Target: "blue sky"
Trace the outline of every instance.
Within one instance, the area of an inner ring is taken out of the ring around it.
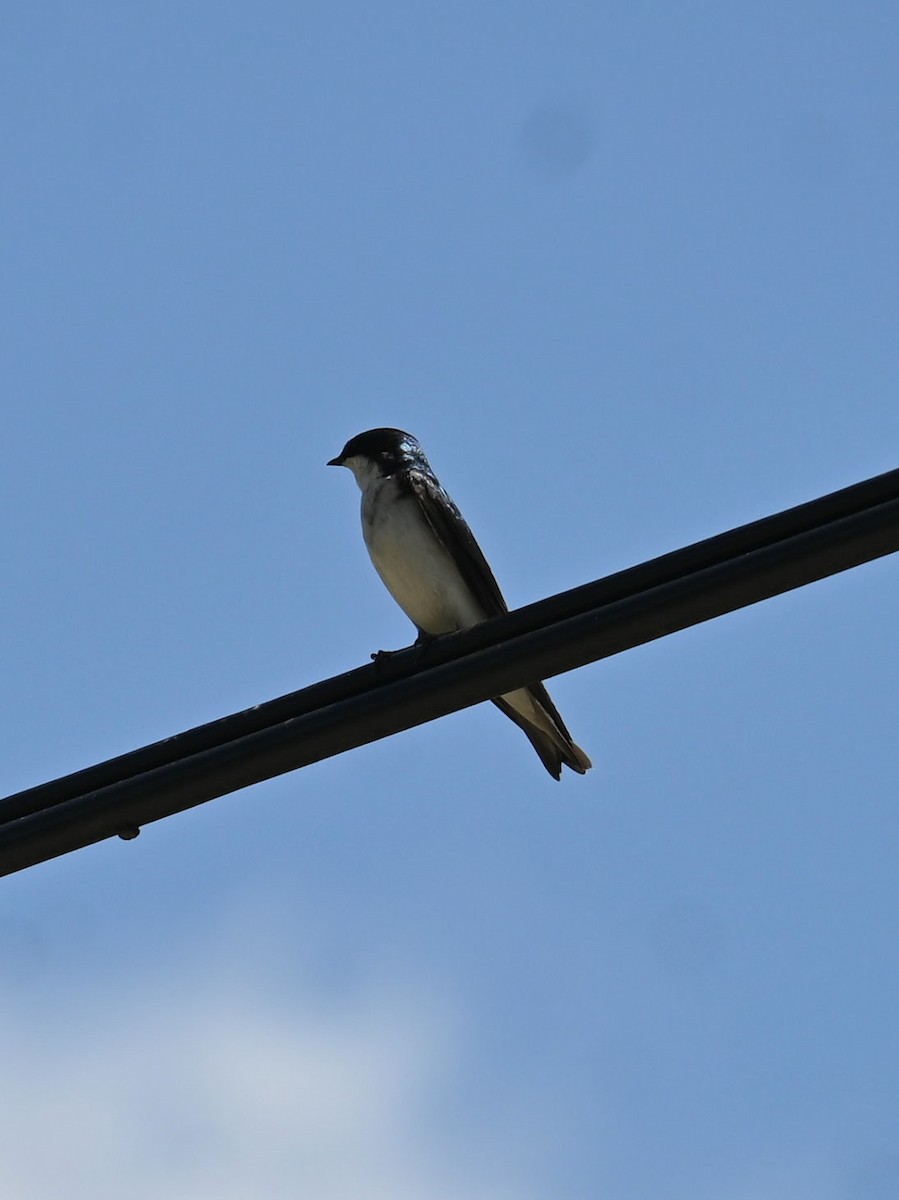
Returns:
[[[413,634],[364,557],[353,480],[324,466],[354,432],[383,423],[412,429],[473,526],[512,605],[531,601],[899,465],[899,241],[899,11],[885,4],[213,4],[36,3],[9,8],[0,45],[3,393],[3,789],[9,793],[358,665]],[[0,1186],[15,1197],[246,1197],[683,1200],[885,1200],[899,1189],[899,946],[896,561],[887,559],[553,681],[552,694],[597,769],[555,785],[514,726],[485,705],[146,828],[136,843],[108,842],[2,881]]]

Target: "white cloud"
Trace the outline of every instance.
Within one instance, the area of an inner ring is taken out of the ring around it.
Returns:
[[[463,1160],[437,1113],[446,1110],[459,1049],[459,1022],[443,1007],[405,989],[370,993],[328,1006],[314,996],[275,998],[256,982],[238,988],[207,975],[201,983],[195,966],[187,973],[168,972],[151,987],[108,988],[76,1002],[60,996],[36,1007],[20,993],[0,997],[0,1019],[5,1030],[0,1107],[0,1194],[22,1200],[120,1197],[183,1200],[307,1197],[313,1200],[471,1200],[524,1197],[510,1153],[491,1165]]]

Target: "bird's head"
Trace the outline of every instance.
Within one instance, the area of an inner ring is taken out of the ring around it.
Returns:
[[[405,469],[416,466],[428,469],[428,464],[420,445],[415,437],[408,433],[394,428],[377,428],[359,434],[349,440],[339,455],[326,465],[343,466],[351,470],[359,485],[363,489],[374,480],[387,477]]]

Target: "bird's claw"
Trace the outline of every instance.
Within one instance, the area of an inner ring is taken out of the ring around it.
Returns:
[[[389,671],[390,664],[395,657],[403,651],[399,650],[380,650],[370,655],[377,674],[381,676],[385,675]]]
[[[371,653],[370,657],[378,673],[383,673],[388,669],[391,662],[396,656],[404,653],[411,648],[417,650],[418,661],[423,661],[426,657],[428,651],[436,636],[420,632],[411,647],[405,647],[399,650],[381,650]]]

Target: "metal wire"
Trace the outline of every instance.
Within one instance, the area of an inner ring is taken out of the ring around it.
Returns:
[[[0,801],[0,876],[112,836],[135,837],[142,825],[256,783],[428,721],[531,682],[556,675],[899,550],[899,474],[896,470],[539,602],[473,628],[435,641],[423,653],[411,647],[389,658],[17,794]]]

